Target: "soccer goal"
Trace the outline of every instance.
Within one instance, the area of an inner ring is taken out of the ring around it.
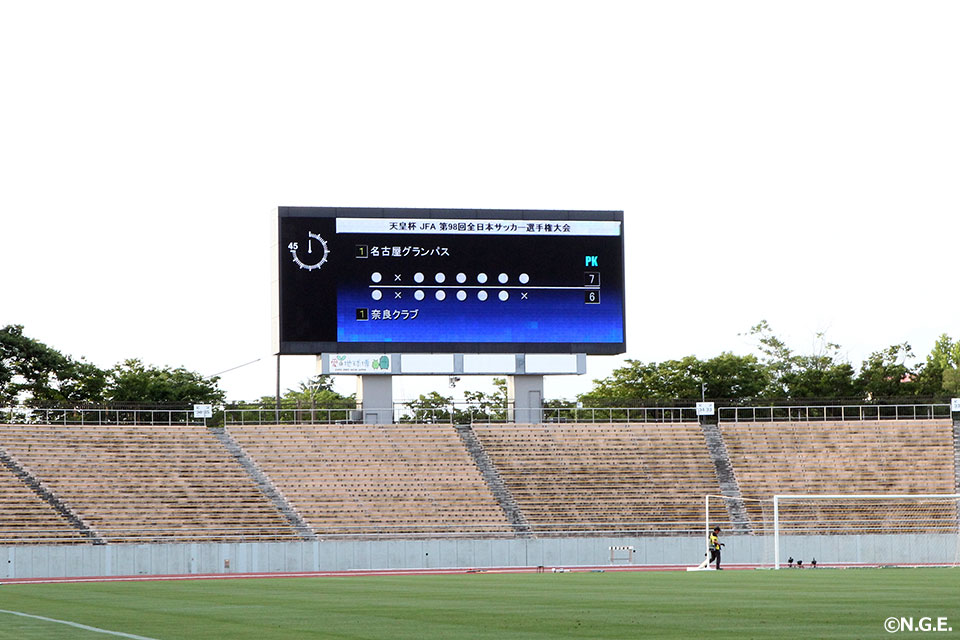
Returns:
[[[773,521],[773,500],[723,496],[719,495],[706,495],[704,505],[704,518],[703,539],[704,559],[700,566],[687,568],[691,571],[712,569],[709,565],[709,550],[708,543],[710,534],[715,527],[720,527],[720,539],[725,545],[722,552],[723,562],[728,564],[761,568],[771,568],[774,562]]]
[[[765,499],[737,498],[715,495],[705,496],[703,530],[704,562],[690,570],[708,570],[707,542],[713,527],[721,527],[720,538],[725,545],[722,554],[724,564],[762,568],[805,568],[876,566],[960,566],[960,494],[862,494],[856,495],[782,494]]]
[[[957,566],[960,562],[960,494],[936,494],[796,495],[774,495],[772,502],[773,568],[871,566]]]

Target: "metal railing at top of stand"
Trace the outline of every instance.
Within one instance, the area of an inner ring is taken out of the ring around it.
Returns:
[[[363,409],[282,408],[278,411],[271,407],[228,408],[224,410],[224,424],[322,423],[364,423],[364,414],[392,415],[394,423],[436,424],[482,424],[513,423],[517,412],[512,407],[480,408],[470,405],[453,403],[447,407],[409,408],[408,403],[398,404],[391,408],[375,409],[369,408]],[[547,407],[535,410],[523,410],[525,415],[536,414],[539,423],[658,423],[697,422],[696,407]]]
[[[342,408],[306,408],[284,407],[279,408],[268,406],[247,406],[249,407],[222,408],[223,424],[227,426],[234,425],[257,424],[335,424],[361,423],[361,411],[356,409]]]
[[[599,408],[586,407],[578,408],[546,408],[541,411],[543,415],[543,422],[598,423],[616,423],[620,422],[635,423],[665,423],[698,422],[696,407],[690,407],[669,407]]]
[[[84,425],[122,425],[129,426],[152,425],[205,425],[204,419],[195,417],[192,409],[176,408],[111,408],[107,407],[87,408],[53,408],[9,407],[0,409],[0,422],[8,424],[45,424]]]
[[[453,405],[441,408],[411,409],[407,405],[385,409],[343,409],[281,408],[278,417],[276,409],[267,407],[224,409],[224,424],[318,423],[322,424],[339,423],[364,423],[364,413],[392,414],[394,423],[438,424],[458,424],[471,423],[484,424],[513,423],[515,412],[512,408],[502,408],[491,410],[482,410],[464,405]],[[565,408],[525,410],[526,414],[537,413],[541,423],[656,423],[697,422],[696,407],[659,407]]]
[[[951,406],[946,404],[871,404],[849,405],[763,406],[721,407],[717,409],[718,420],[722,422],[806,422],[829,421],[919,420],[951,419]]]
[[[203,426],[261,424],[365,424],[365,414],[391,415],[395,424],[513,424],[516,413],[512,407],[480,407],[463,403],[454,403],[441,407],[411,408],[410,403],[396,403],[392,408],[376,409],[301,407],[288,407],[227,405],[216,407],[211,419],[195,417],[193,409],[152,407],[148,408],[103,407],[50,408],[14,407],[0,408],[0,424],[122,425],[127,426]],[[952,416],[950,404],[909,404],[717,406],[716,417],[720,422],[804,422],[906,420],[949,420]],[[620,424],[695,423],[699,420],[694,406],[682,407],[547,407],[536,410],[523,410],[526,417],[533,413],[537,424],[566,423]]]

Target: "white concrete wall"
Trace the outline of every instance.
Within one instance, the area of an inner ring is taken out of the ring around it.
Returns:
[[[210,543],[122,545],[0,546],[0,582],[5,578],[214,574],[440,568],[545,567],[608,566],[611,546],[635,546],[634,564],[694,566],[703,559],[705,544],[702,537],[641,537],[635,538],[571,537],[565,538],[476,539],[460,538],[409,540],[355,540],[272,543]],[[820,563],[954,563],[958,556],[958,535],[936,535],[788,536],[781,539],[781,559],[785,562],[789,555],[809,562],[815,556]],[[728,564],[757,564],[773,561],[772,539],[759,537],[725,535],[723,561]]]

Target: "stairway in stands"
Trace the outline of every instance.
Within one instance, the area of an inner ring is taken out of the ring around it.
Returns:
[[[231,455],[241,466],[255,483],[258,488],[275,506],[297,532],[302,539],[309,540],[316,539],[316,534],[276,488],[270,480],[258,467],[231,435],[222,427],[214,427],[210,430]]]
[[[48,504],[76,530],[84,537],[96,544],[105,544],[105,542],[95,530],[86,523],[54,494],[47,489],[39,480],[4,450],[0,447],[0,464],[7,468],[41,500]]]
[[[520,533],[530,533],[530,526],[509,489],[503,481],[473,430],[472,426],[468,424],[455,427],[464,445],[480,471],[484,480],[493,494],[515,532]]]
[[[713,421],[701,420],[701,426],[710,456],[714,466],[721,494],[726,498],[732,498],[725,501],[734,531],[740,533],[749,533],[751,529],[749,517],[744,505],[740,488],[725,444],[717,422]]]

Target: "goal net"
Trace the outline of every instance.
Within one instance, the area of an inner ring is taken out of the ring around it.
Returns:
[[[705,496],[702,547],[706,553],[708,538],[714,527],[720,527],[720,541],[724,543],[722,558],[724,566],[771,568],[809,568],[870,566],[960,566],[960,494],[838,495],[798,495],[788,494],[766,499],[735,498],[713,495]],[[708,568],[704,561],[697,569]]]
[[[892,495],[775,495],[772,500],[773,564],[775,568],[826,566],[879,566],[890,565],[913,566],[956,566],[960,561],[960,494]]]

